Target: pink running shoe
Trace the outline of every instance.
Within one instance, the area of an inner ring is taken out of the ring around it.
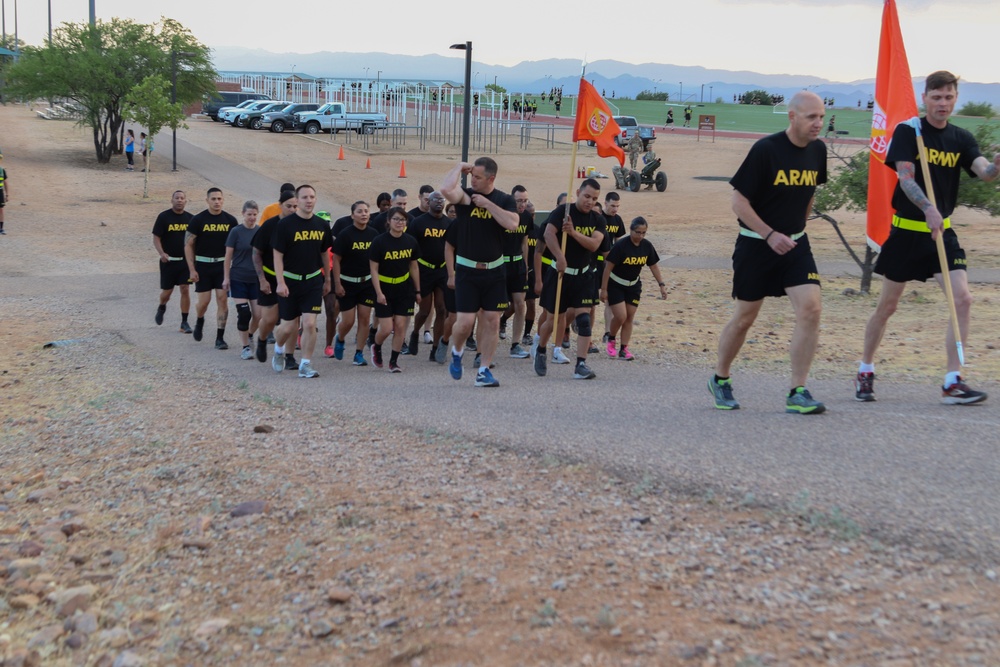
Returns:
[[[628,361],[631,361],[635,358],[629,350],[627,346],[622,346],[619,352],[619,357]]]
[[[606,351],[609,357],[614,358],[618,356],[618,353],[616,347],[616,340],[609,340],[607,343]]]

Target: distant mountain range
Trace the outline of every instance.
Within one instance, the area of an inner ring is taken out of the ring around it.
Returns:
[[[734,95],[759,88],[788,97],[806,87],[825,98],[833,98],[837,106],[865,105],[874,92],[874,79],[845,82],[835,82],[809,75],[765,74],[743,70],[735,71],[655,63],[632,64],[613,60],[601,60],[588,64],[586,77],[609,97],[632,97],[645,90],[667,91],[672,101],[697,102],[732,101]],[[381,53],[320,52],[308,54],[280,53],[236,47],[219,47],[214,50],[214,64],[218,71],[234,71],[306,74],[323,78],[448,81],[460,84],[464,76],[464,58],[439,55],[410,56]],[[473,88],[481,88],[495,81],[509,91],[539,94],[555,86],[562,86],[567,94],[577,91],[581,62],[570,59],[548,59],[537,61],[526,61],[510,67],[473,63]],[[1000,111],[1000,83],[978,83],[962,81],[960,88],[961,101],[988,102]],[[923,77],[913,79],[918,99],[922,91]]]

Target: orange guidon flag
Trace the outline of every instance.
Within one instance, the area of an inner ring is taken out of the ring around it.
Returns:
[[[892,134],[897,125],[915,116],[917,109],[911,77],[895,4],[895,0],[885,0],[882,20],[870,143],[870,153],[867,216],[867,235],[869,244],[879,250],[889,234],[893,212],[891,201],[897,179],[895,171],[884,164]]]
[[[614,120],[607,104],[590,83],[581,77],[577,109],[573,133],[573,141],[595,141],[598,155],[602,157],[616,157],[623,166],[625,159],[624,150],[614,142],[620,131],[618,124]]]

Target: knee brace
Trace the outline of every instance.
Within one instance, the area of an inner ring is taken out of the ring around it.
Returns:
[[[237,329],[240,331],[248,331],[251,318],[251,308],[249,303],[240,303],[236,305],[237,313]]]
[[[592,334],[590,313],[586,312],[578,315],[575,320],[577,328],[577,335],[584,337],[590,337]]]

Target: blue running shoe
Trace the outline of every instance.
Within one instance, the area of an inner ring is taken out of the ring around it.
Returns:
[[[475,386],[480,387],[497,387],[501,384],[493,376],[489,369],[478,372],[475,383]]]
[[[452,359],[449,367],[449,371],[453,379],[458,380],[462,378],[463,371],[462,366],[462,357],[458,354],[452,352]]]
[[[342,360],[343,358],[345,347],[345,343],[339,339],[335,339],[334,344],[333,354],[334,358],[338,360]]]

